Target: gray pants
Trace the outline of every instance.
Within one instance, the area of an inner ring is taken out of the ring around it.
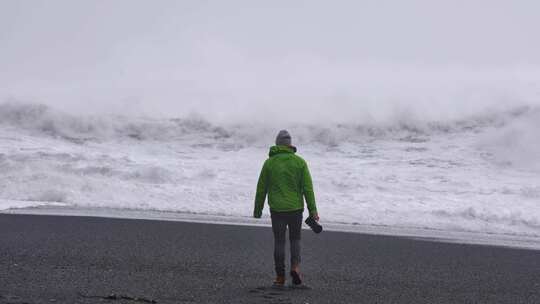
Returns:
[[[301,229],[303,217],[303,210],[297,210],[299,211],[285,212],[271,212],[272,226],[274,237],[274,258],[276,274],[279,276],[285,276],[285,251],[286,231],[288,226],[289,234],[291,257],[291,267],[299,265],[301,261],[300,252]]]

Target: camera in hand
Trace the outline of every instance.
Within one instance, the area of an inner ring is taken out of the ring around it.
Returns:
[[[305,222],[314,232],[318,234],[318,233],[322,232],[323,228],[312,216],[309,216],[305,221]]]

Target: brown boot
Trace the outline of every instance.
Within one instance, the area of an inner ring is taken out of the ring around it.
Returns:
[[[278,275],[273,283],[273,286],[276,287],[284,287],[286,278],[284,277],[286,276],[280,276]]]
[[[302,285],[302,279],[298,271],[299,270],[291,270],[290,274],[292,278],[293,282],[293,285]]]
[[[298,289],[311,289],[310,287],[305,285],[302,280],[302,277],[299,272],[297,268],[296,270],[291,270],[290,275],[291,273],[292,281],[293,281],[291,287],[291,288]]]

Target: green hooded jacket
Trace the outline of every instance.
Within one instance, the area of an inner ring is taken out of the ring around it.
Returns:
[[[259,218],[261,217],[265,199],[268,193],[268,203],[271,211],[279,212],[300,210],[304,210],[304,196],[310,214],[317,213],[316,205],[311,176],[306,162],[300,157],[295,154],[297,148],[286,146],[271,146],[269,153],[269,158],[265,161],[258,180],[255,202],[254,213],[254,217]]]

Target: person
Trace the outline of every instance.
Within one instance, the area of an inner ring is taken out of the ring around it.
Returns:
[[[276,275],[274,286],[281,287],[285,285],[285,242],[287,226],[289,231],[290,251],[290,260],[292,283],[293,287],[302,285],[302,280],[299,269],[301,260],[300,250],[301,230],[304,207],[304,197],[310,216],[319,222],[311,176],[306,161],[296,154],[297,149],[292,144],[291,136],[287,130],[280,130],[276,138],[274,146],[270,147],[269,157],[264,163],[257,184],[253,216],[257,219],[261,217],[266,197],[268,194],[268,203],[271,215],[272,228],[274,237],[274,259]]]

